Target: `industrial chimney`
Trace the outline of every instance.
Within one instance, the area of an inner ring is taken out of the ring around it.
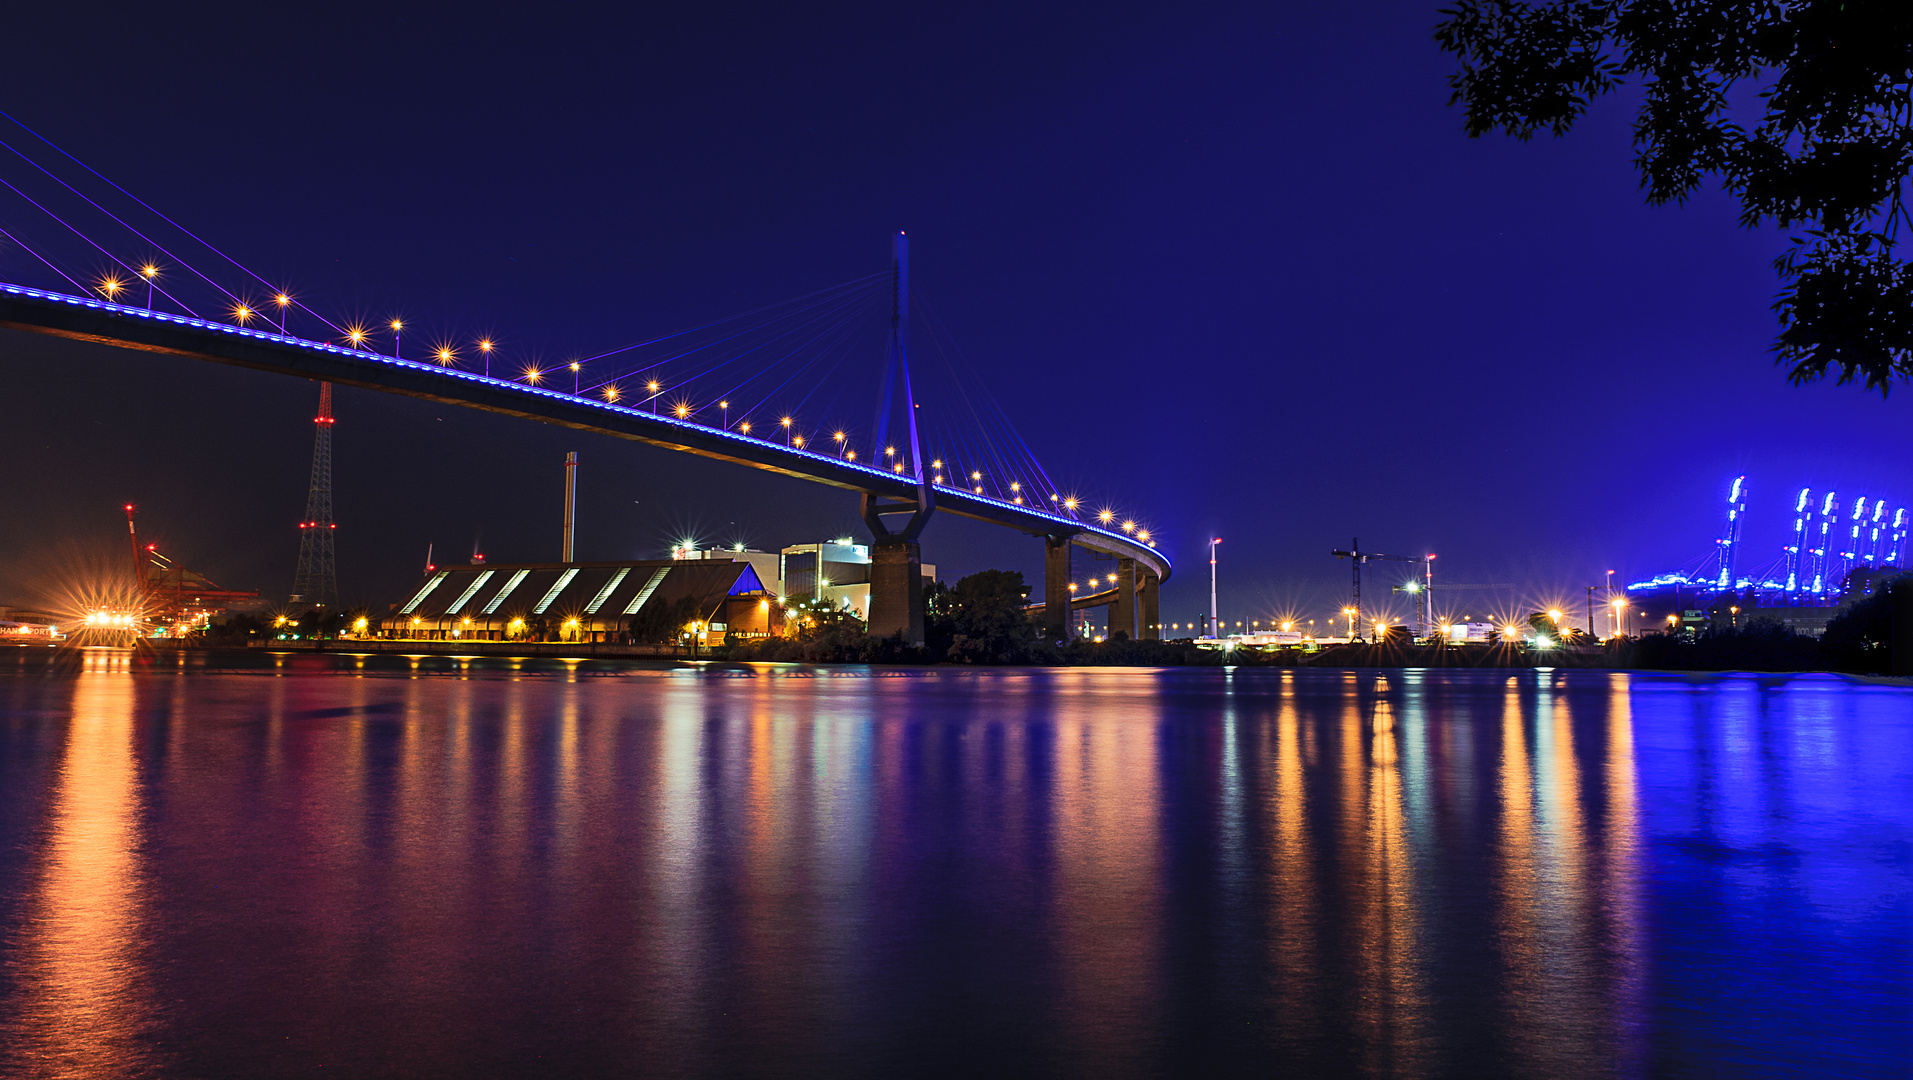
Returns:
[[[562,562],[567,563],[573,562],[575,525],[577,452],[571,452],[566,455],[565,470],[564,505],[562,548]]]

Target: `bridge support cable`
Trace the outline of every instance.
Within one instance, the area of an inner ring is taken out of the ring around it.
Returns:
[[[764,373],[753,375],[723,395],[723,400],[739,400],[748,393],[753,399],[742,406],[748,413],[776,413],[780,417],[798,417],[819,386],[835,374],[851,354],[850,344],[855,337],[857,319],[873,309],[874,303],[865,303],[853,309],[782,356]],[[831,354],[837,357],[821,376],[810,380],[810,387],[796,401],[774,406],[780,395],[787,395],[791,384],[807,374],[823,359]],[[773,388],[753,391],[749,389],[756,380],[778,370],[782,365],[806,357]]]
[[[975,366],[966,359],[947,328],[927,304],[923,306],[931,358],[938,361],[956,398],[969,422],[951,426],[961,433],[975,432],[985,450],[981,455],[972,449],[972,460],[985,464],[995,482],[987,486],[995,489],[1000,497],[1013,500],[1018,493],[1025,494],[1031,503],[1060,502],[1063,494],[1048,475],[1026,441],[1021,437],[997,398],[977,376]],[[956,409],[941,410],[946,421],[956,420]],[[1010,490],[1008,484],[1016,483],[1021,491]]]
[[[3,228],[0,228],[0,234],[51,270],[81,293],[87,292],[88,288],[70,276],[57,265],[43,256]]]
[[[19,127],[37,140],[150,213],[165,223],[243,273],[265,288],[283,294],[277,286],[272,285],[269,281],[200,236],[129,191],[9,114],[0,110],[0,116]],[[342,328],[320,318],[336,332],[343,332]],[[227,294],[237,302],[238,297]],[[36,168],[47,171],[36,163]],[[208,283],[219,287],[208,278]],[[130,231],[134,231],[130,225],[125,225]],[[15,148],[15,154],[21,153]]]
[[[194,303],[159,284],[159,278],[177,266],[217,294],[214,302],[249,319],[259,308],[244,298],[247,287],[229,288],[178,250],[181,245],[157,238],[161,230],[149,225],[144,229],[127,219],[134,212],[118,213],[2,138],[2,147],[58,187],[37,198],[3,177],[0,183],[127,273],[129,281],[143,282],[148,289],[147,308],[153,308],[155,297],[163,297],[190,315],[198,316]],[[260,275],[13,118],[5,116],[28,133],[165,224],[186,239],[273,292],[288,304],[308,311],[337,333],[344,330],[289,298]],[[171,262],[163,269],[151,260],[137,268],[107,245],[114,243],[106,234],[117,230],[136,238],[148,252],[157,252]],[[91,291],[100,291],[113,300],[121,289],[117,275],[108,274]],[[68,207],[64,215],[47,204],[61,192],[84,205]],[[98,221],[85,230],[72,223],[90,214],[101,215],[110,226]]]
[[[0,282],[0,327],[91,342],[134,351],[225,364],[472,408],[642,443],[674,452],[687,453],[860,493],[915,503],[919,484],[865,460],[851,461],[833,454],[785,447],[782,443],[736,430],[576,395],[569,390],[494,377],[282,334],[276,328],[252,329]],[[936,493],[938,510],[1035,535],[1066,535],[1092,550],[1131,556],[1166,579],[1172,562],[1142,533],[1132,534],[1069,517],[1049,507],[1022,506],[946,485]]]
[[[840,292],[888,280],[888,274],[879,272],[800,296],[728,316],[703,324],[616,348],[609,351],[579,358],[581,363],[594,362],[735,322],[766,314],[788,306],[807,302],[824,303]]]
[[[1006,504],[1073,513],[983,380],[965,362],[931,313],[913,311],[905,237],[896,236],[890,272],[859,278],[787,301],[568,361],[571,392],[615,405],[636,401],[654,415],[669,407],[677,417],[837,456]],[[279,335],[305,347],[286,324],[287,316],[305,313],[326,326],[326,344],[396,359],[400,320],[376,327],[330,320],[204,238],[9,116],[29,137],[0,141],[0,198],[18,197],[33,214],[52,219],[51,240],[14,231],[9,237],[33,262],[25,281],[51,270],[65,286],[104,297],[115,310],[146,300],[145,313],[170,319],[174,310],[248,329],[278,323]],[[857,418],[836,415],[838,403],[865,396],[873,373],[889,390],[880,396],[890,411],[869,429]],[[464,374],[453,342],[468,336],[411,324],[402,333],[439,337],[435,358],[447,374]],[[926,329],[942,366],[930,377],[910,365],[913,325]],[[519,375],[502,379],[555,390],[565,383],[563,368],[530,360]],[[883,292],[890,292],[893,347],[877,353],[877,314]],[[486,354],[482,377],[491,380],[501,361],[488,334],[476,346]],[[907,408],[897,412],[896,387],[901,379]],[[866,359],[879,356],[886,366],[872,373]],[[0,250],[0,278],[8,267]]]
[[[852,280],[788,301],[570,361],[574,394],[590,393],[615,404],[634,395],[657,412],[670,402],[684,419],[712,417],[723,430],[761,410],[777,409],[777,417],[758,416],[757,435],[785,436],[794,449],[807,418],[794,414],[824,401],[827,414],[849,395],[863,351],[859,327],[883,291],[891,292],[893,331],[902,353],[891,352],[882,380],[908,379],[908,415],[899,418],[914,436],[828,419],[828,438],[846,459],[867,438],[866,463],[904,466],[912,479],[932,470],[929,462],[947,455],[952,486],[967,472],[979,474],[969,491],[1008,503],[1042,508],[1063,501],[993,396],[954,360],[957,351],[936,340],[949,374],[920,415],[917,406],[926,389],[920,373],[907,367],[913,318],[905,238],[897,236],[890,272]],[[236,325],[260,324],[276,304],[282,335],[285,315],[301,311],[318,319],[353,351],[390,352],[397,347],[398,319],[386,329],[340,324],[294,298],[237,259],[9,115],[27,139],[0,139],[15,176],[0,176],[0,182],[35,210],[58,223],[60,242],[50,248],[13,238],[36,262],[82,292],[96,292],[115,304],[146,287],[149,311],[156,297],[189,314],[219,306]],[[86,265],[103,257],[114,269],[93,283]],[[541,386],[543,364],[527,363],[522,381]],[[459,366],[454,348],[441,346],[437,357],[447,369]],[[882,449],[900,441],[904,446],[896,461],[879,462]],[[619,383],[633,378],[644,380],[643,391]],[[498,358],[486,347],[488,378]],[[407,337],[429,330],[411,325]],[[270,290],[261,303],[256,285]],[[164,256],[165,267],[145,257]]]
[[[77,295],[0,281],[0,325],[154,353],[186,356],[532,418],[826,483],[871,497],[867,519],[879,544],[914,544],[943,493],[948,511],[1105,551],[1134,552],[1139,564],[1169,571],[1144,530],[1133,540],[1075,519],[1076,506],[1048,477],[990,389],[928,312],[913,313],[906,237],[894,236],[892,268],[789,300],[568,362],[571,379],[535,360],[516,377],[504,373],[489,334],[475,344],[487,354],[481,371],[462,368],[447,335],[434,363],[397,356],[398,318],[383,329],[337,324],[23,125],[34,140],[0,141],[0,200],[22,199],[35,230],[1,234],[0,279],[21,264],[31,281],[52,272]],[[837,414],[837,403],[858,404],[874,381],[881,389],[875,423]],[[286,327],[285,316],[302,312],[340,336],[310,341]],[[941,361],[912,368],[913,325]],[[904,587],[904,617],[884,616],[909,633],[920,605]],[[885,292],[891,299],[887,337],[879,327]],[[330,509],[306,516],[331,532]],[[406,341],[431,331],[406,320]],[[899,530],[885,525],[907,511],[910,520]],[[179,314],[227,306],[208,317]],[[13,246],[34,260],[7,259]],[[334,594],[302,586],[299,596]],[[272,290],[261,303],[253,283]],[[642,392],[619,384],[644,379]]]
[[[128,273],[130,279],[139,273],[132,265],[120,259],[108,249],[95,241],[85,233],[7,180],[0,178],[0,186],[4,186],[87,244],[104,257]],[[191,308],[162,290],[161,294],[172,300],[191,314],[198,315]],[[60,276],[74,280],[62,270]]]
[[[662,381],[671,390],[685,394],[701,380],[715,378],[718,372],[818,327],[825,328],[797,346],[789,346],[781,356],[748,373],[726,393],[702,392],[692,395],[705,399],[700,406],[737,395],[752,381],[771,377],[778,364],[804,353],[806,347],[866,312],[875,300],[875,290],[866,279],[860,289],[828,295],[769,315],[741,316],[709,324],[704,328],[721,330],[707,339],[678,343],[675,351],[659,357],[646,354],[642,345],[579,361],[580,365],[592,365],[596,382],[587,388],[590,392],[626,380]],[[705,353],[703,366],[693,366],[686,372],[674,373],[666,367],[691,361]],[[623,363],[606,366],[606,356],[631,354]],[[676,334],[660,340],[675,339],[686,335]]]

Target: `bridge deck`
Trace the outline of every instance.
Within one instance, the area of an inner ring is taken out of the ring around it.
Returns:
[[[394,393],[622,438],[854,491],[901,499],[915,498],[915,480],[872,466],[670,416],[518,382],[259,330],[0,282],[0,327],[99,343],[120,348],[180,356]],[[1009,527],[1037,536],[1068,537],[1077,545],[1132,559],[1167,580],[1171,562],[1154,548],[1116,530],[945,485],[935,490],[938,511]]]

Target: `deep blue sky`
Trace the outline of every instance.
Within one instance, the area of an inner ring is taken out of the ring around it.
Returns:
[[[398,2],[329,9],[42,6],[12,12],[0,105],[242,259],[346,308],[484,324],[521,351],[560,355],[667,331],[882,269],[892,228],[911,232],[915,275],[1053,476],[1151,522],[1180,567],[1164,594],[1165,621],[1206,609],[1205,537],[1223,536],[1222,590],[1232,618],[1337,605],[1347,574],[1326,552],[1354,535],[1384,551],[1437,551],[1448,580],[1511,581],[1566,596],[1610,567],[1640,577],[1708,551],[1732,475],[1751,474],[1750,561],[1775,554],[1792,491],[1802,484],[1913,500],[1907,394],[1884,403],[1851,387],[1790,387],[1769,360],[1778,233],[1740,230],[1731,201],[1712,193],[1684,209],[1644,207],[1630,162],[1631,98],[1608,100],[1566,140],[1465,139],[1430,35],[1436,3],[1140,8],[1044,5],[670,10],[583,2],[497,9]],[[281,596],[290,584],[310,446],[311,384],[180,360],[125,354],[0,332],[0,421],[12,465],[0,475],[0,603],[24,600],[84,542],[114,542],[121,501],[180,558],[226,584]],[[555,558],[561,457],[576,448],[584,461],[580,557],[656,556],[684,529],[770,548],[855,528],[851,495],[642,447],[360,391],[340,392],[336,471],[342,589],[382,607],[413,580],[429,541],[454,557],[480,538],[492,559]],[[1040,545],[1015,534],[943,518],[925,536],[925,557],[953,577],[988,565],[1040,571]]]

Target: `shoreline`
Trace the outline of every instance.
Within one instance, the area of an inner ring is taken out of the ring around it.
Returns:
[[[395,641],[311,641],[259,643],[247,645],[206,645],[147,638],[134,645],[107,645],[111,648],[146,648],[153,658],[173,657],[183,666],[188,657],[249,656],[267,662],[260,670],[279,666],[286,658],[332,656],[364,660],[375,657],[412,660],[451,660],[467,666],[471,661],[554,662],[571,665],[596,661],[659,670],[717,665],[739,670],[775,667],[840,668],[931,671],[938,670],[1101,668],[1134,670],[1215,669],[1290,669],[1426,671],[1563,670],[1695,675],[1748,674],[1769,676],[1819,674],[1840,675],[1884,686],[1913,686],[1913,677],[1808,668],[1779,670],[1744,667],[1702,668],[1635,667],[1611,662],[1623,658],[1606,650],[1587,650],[1564,656],[1525,655],[1498,648],[1499,656],[1456,655],[1460,650],[1438,647],[1339,646],[1304,656],[1248,659],[1237,663],[1144,663],[993,664],[733,659],[725,648],[700,649],[694,658],[684,647],[563,643]],[[56,654],[88,647],[72,641],[55,643],[9,642],[18,656]]]

